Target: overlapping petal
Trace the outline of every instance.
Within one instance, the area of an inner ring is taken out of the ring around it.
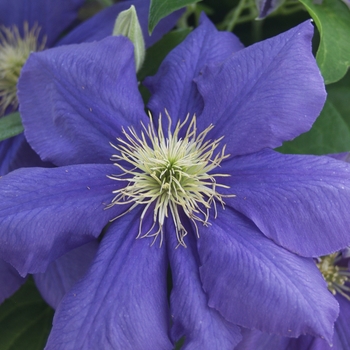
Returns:
[[[16,292],[25,281],[26,279],[20,276],[16,270],[11,265],[4,261],[5,260],[0,259],[0,287],[1,285],[0,292],[0,304],[7,298],[11,296],[14,292]]]
[[[57,309],[53,324],[53,328],[47,344],[47,349],[73,350],[78,349],[124,349],[128,350],[139,349],[149,350],[160,349],[174,349],[168,337],[169,311],[168,313],[166,283],[167,265],[165,247],[161,248],[156,244],[151,247],[152,239],[136,239],[138,231],[138,218],[141,213],[137,210],[119,219],[117,223],[111,225],[102,241],[96,258],[91,268],[87,274],[65,297]]]
[[[144,112],[144,105],[138,90],[136,77],[132,43],[126,37],[110,37],[98,42],[63,46],[31,55],[22,70],[18,85],[18,93],[20,104],[20,110],[28,142],[41,157],[57,165],[63,165],[81,163],[108,163],[113,151],[109,142],[115,142],[116,137],[122,136],[122,127],[127,127],[131,125],[140,126],[140,122],[148,120]]]
[[[112,6],[106,8],[84,22],[69,33],[64,38],[58,42],[58,45],[64,45],[74,43],[89,42],[102,39],[113,34],[112,33],[116,18],[120,12],[129,9],[131,5],[134,5],[136,10],[144,38],[146,47],[153,45],[156,42],[166,33],[173,28],[183,11],[178,11],[174,12],[158,23],[151,36],[148,33],[148,13],[150,5],[150,0],[129,0],[120,2]]]
[[[113,181],[106,176],[115,170],[113,165],[100,165],[96,164],[64,167],[49,169],[37,168],[16,170],[0,179],[0,195],[2,199],[0,203],[0,257],[9,262],[18,270],[21,275],[28,273],[44,272],[50,262],[74,248],[87,242],[98,236],[105,225],[119,213],[125,210],[124,206],[115,206],[106,211],[106,205],[110,203],[113,198],[112,191],[119,186],[119,182]]]
[[[252,350],[250,349],[259,350],[275,349],[282,350],[326,350],[330,349],[328,343],[324,340],[310,336],[301,336],[298,338],[290,338],[284,337],[277,335],[273,335],[263,332],[257,330],[243,329],[242,330],[243,341],[234,349],[236,350]],[[315,346],[315,339],[319,344]],[[337,348],[333,349],[336,350]]]
[[[213,123],[215,127],[212,134],[215,139],[225,135],[225,142],[227,146],[227,153],[234,155],[241,155],[259,151],[265,147],[274,148],[281,145],[283,141],[292,139],[304,132],[309,130],[322,109],[326,96],[322,78],[311,51],[311,40],[313,29],[311,22],[306,22],[273,38],[255,44],[230,56],[222,65],[209,66],[203,69],[201,74],[196,80],[198,89],[204,101],[205,106],[200,121],[204,128]]]
[[[48,167],[53,166],[49,163],[43,162],[40,158],[32,149],[26,140],[23,133],[1,142],[0,143],[0,157],[1,161],[0,168],[0,176],[5,175],[10,172],[21,167]]]
[[[328,254],[341,249],[350,244],[350,218],[348,214],[350,210],[350,167],[347,163],[335,160],[329,157],[298,155],[283,155],[273,151],[266,150],[255,154],[234,158],[224,163],[220,171],[232,175],[224,180],[230,187],[229,192],[237,196],[225,198],[226,203],[241,212],[252,220],[263,233],[278,244],[298,254],[305,256],[319,256]]]
[[[45,301],[53,308],[56,309],[62,298],[85,273],[93,260],[96,254],[98,247],[98,240],[94,240],[71,251],[52,262],[44,273],[38,273],[33,276],[37,287]]]
[[[337,294],[336,297],[340,307],[340,313],[338,318],[335,324],[335,329],[333,341],[333,349],[345,350],[350,348],[350,334],[349,329],[350,307],[350,301],[341,296],[342,295]],[[332,348],[329,349],[332,350]]]
[[[173,285],[170,301],[173,324],[171,332],[174,342],[180,340],[184,335],[185,341],[181,349],[233,349],[241,339],[239,327],[225,320],[216,310],[209,307],[206,295],[203,290],[199,276],[199,261],[196,249],[196,237],[191,234],[186,237],[187,249],[181,246],[176,249],[178,243],[175,234],[173,224],[168,223],[167,236],[167,245],[172,275]],[[190,225],[187,225],[190,231],[191,231]]]
[[[11,0],[0,0],[0,25],[10,26],[15,25],[23,32],[23,22],[28,22],[30,29],[34,24],[38,24],[41,28],[41,37],[47,35],[47,46],[52,46],[62,32],[72,24],[76,19],[79,8],[84,4],[85,0]]]
[[[332,158],[344,161],[350,163],[350,152],[341,152],[343,153],[328,154],[328,156],[332,157]]]
[[[278,246],[262,235],[256,227],[247,219],[227,207],[225,211],[219,210],[218,219],[212,222],[211,227],[200,227],[200,238],[198,242],[199,258],[201,263],[200,274],[203,287],[209,298],[209,306],[215,308],[230,322],[246,327],[291,337],[295,337],[307,333],[312,335],[324,337],[330,343],[332,339],[333,324],[338,315],[338,303],[328,291],[324,280],[313,260],[298,256]]]
[[[201,21],[201,25],[193,32],[165,58],[155,76],[145,79],[145,85],[153,93],[148,106],[156,117],[160,113],[164,114],[166,108],[175,123],[178,119],[183,120],[188,113],[199,115],[203,108],[203,101],[193,80],[198,75],[201,68],[210,62],[216,63],[221,62],[238,50],[244,48],[237,38],[231,33],[217,31],[212,23],[202,14]]]
[[[349,320],[350,310],[350,302],[341,296],[336,295],[336,298],[339,303],[340,309],[340,314],[335,324],[332,344],[330,345],[323,339],[310,336],[301,336],[298,338],[288,338],[269,334],[255,330],[244,329],[242,330],[243,340],[234,350],[265,350],[269,349],[288,350],[346,350],[350,348]]]

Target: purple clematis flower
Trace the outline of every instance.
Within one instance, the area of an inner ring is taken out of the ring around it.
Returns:
[[[172,14],[158,24],[152,36],[147,35],[147,17],[149,5],[149,1],[139,0],[121,2],[103,10],[77,27],[66,36],[58,42],[60,36],[64,30],[71,26],[76,19],[78,10],[85,0],[63,0],[59,1],[43,0],[21,0],[9,1],[0,0],[0,23],[5,36],[0,37],[0,72],[6,60],[6,50],[11,49],[11,56],[14,52],[19,54],[18,61],[24,64],[30,52],[56,45],[70,44],[76,42],[99,40],[112,34],[114,23],[118,14],[134,4],[140,18],[145,20],[141,21],[146,47],[152,45],[174,26],[182,11]],[[90,243],[81,248],[67,254],[51,264],[46,272],[34,277],[41,292],[44,297],[52,307],[56,307],[64,292],[82,275],[92,258],[92,251],[96,250],[96,244]],[[43,162],[26,141],[23,133],[0,143],[0,175],[4,175],[16,169],[23,167],[52,167],[51,162]],[[12,266],[4,261],[0,260],[0,303],[15,292],[23,283],[26,279],[19,275]],[[18,76],[16,76],[11,89],[14,100],[9,102],[17,108],[16,87]],[[6,91],[2,90],[5,86],[0,84],[0,108],[1,106],[1,96],[6,97]],[[6,42],[6,39],[14,37],[19,40]],[[6,106],[6,113],[13,111],[12,107]]]
[[[292,337],[307,334],[323,337],[331,343],[333,324],[338,315],[338,305],[330,293],[312,258],[343,248],[350,243],[349,222],[350,194],[349,165],[327,157],[282,155],[272,149],[308,130],[320,112],[326,97],[323,81],[311,52],[312,25],[309,21],[276,37],[244,49],[232,34],[218,32],[206,18],[202,16],[202,24],[167,56],[156,75],[145,82],[152,94],[148,107],[153,117],[146,116],[136,80],[132,44],[124,37],[112,37],[96,42],[65,46],[31,55],[23,70],[19,83],[20,108],[27,138],[34,150],[45,160],[58,166],[52,169],[33,168],[17,170],[0,179],[0,256],[22,274],[44,272],[51,261],[98,236],[105,229],[96,257],[86,275],[65,296],[57,309],[47,348],[63,349],[92,348],[115,349],[173,349],[173,343],[185,336],[184,348],[231,349],[241,341],[240,326]],[[171,294],[168,301],[167,274],[172,276]]]

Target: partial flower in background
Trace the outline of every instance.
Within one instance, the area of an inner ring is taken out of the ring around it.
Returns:
[[[272,335],[255,330],[244,329],[242,332],[243,336],[243,340],[234,350],[265,350],[269,349],[290,350],[346,350],[350,348],[350,332],[349,328],[350,308],[350,271],[349,248],[343,252],[335,253],[321,258],[317,260],[317,265],[327,283],[329,291],[335,296],[340,308],[339,317],[335,323],[333,339],[330,346],[325,340],[305,335],[298,338],[288,338],[275,335]]]
[[[18,105],[16,90],[17,81],[22,67],[31,52],[40,51],[47,47],[53,46],[62,32],[72,24],[76,19],[79,8],[84,4],[85,0],[62,0],[58,1],[48,0],[16,0],[12,1],[0,0],[0,29],[1,33],[0,38],[0,116],[7,112],[16,109]]]
[[[346,248],[339,252],[324,256],[314,260],[327,284],[328,290],[332,293],[339,304],[339,316],[336,321],[334,327],[334,334],[331,345],[323,339],[305,335],[295,338],[288,338],[265,333],[255,330],[243,329],[242,332],[243,337],[242,341],[234,350],[249,350],[253,349],[258,350],[274,349],[285,350],[346,350],[350,348],[350,333],[349,328],[350,306],[350,249]],[[329,157],[350,163],[350,152],[344,152],[337,154],[330,154]]]
[[[46,41],[44,37],[41,43],[38,40],[40,29],[36,24],[30,30],[27,21],[23,25],[23,37],[16,26],[11,27],[13,28],[2,27],[0,34],[1,45],[0,54],[0,117],[9,109],[13,110],[18,107],[17,92],[17,82],[22,68],[30,53],[44,50]]]
[[[282,6],[285,1],[286,0],[256,0],[256,4],[258,11],[259,14],[258,19],[262,19],[268,16],[268,15],[276,10],[281,6]]]
[[[306,22],[281,35],[244,49],[232,33],[219,33],[204,16],[201,25],[166,57],[155,76],[146,80],[145,84],[152,94],[148,107],[153,117],[147,117],[138,88],[131,42],[121,36],[96,42],[64,46],[31,55],[23,70],[19,83],[20,108],[28,141],[43,159],[59,166],[52,169],[20,169],[0,179],[0,255],[22,274],[44,272],[51,261],[100,235],[102,229],[107,226],[95,259],[84,278],[66,294],[56,311],[53,327],[47,346],[65,350],[80,348],[172,349],[175,342],[185,336],[184,348],[232,348],[241,341],[240,326],[293,337],[306,333],[322,337],[331,342],[334,322],[338,315],[338,305],[330,293],[312,258],[338,250],[350,244],[349,224],[350,194],[349,164],[326,157],[279,154],[272,149],[308,130],[319,115],[326,97],[322,79],[311,51],[312,24]],[[173,285],[169,305],[167,291],[167,275],[170,266]]]
[[[0,117],[16,110],[18,106],[17,93],[17,82],[23,65],[31,52],[42,50],[47,47],[53,46],[62,32],[70,26],[77,18],[78,11],[85,1],[83,0],[64,0],[60,1],[44,0],[16,0],[12,1],[0,0],[0,105]],[[22,134],[0,142],[0,175],[4,175],[11,171],[20,167],[35,166],[45,166],[45,165],[27,143],[23,134]]]

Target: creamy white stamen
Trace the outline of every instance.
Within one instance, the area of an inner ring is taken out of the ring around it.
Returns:
[[[140,221],[138,238],[147,237],[154,237],[154,241],[160,234],[160,244],[162,244],[165,219],[171,216],[174,223],[179,245],[185,246],[184,238],[188,232],[182,222],[183,215],[187,216],[193,223],[198,237],[197,221],[205,225],[209,225],[209,211],[213,206],[215,218],[217,214],[216,205],[216,200],[224,207],[223,195],[217,192],[217,188],[228,188],[228,186],[217,183],[217,177],[230,176],[226,174],[212,173],[228,155],[225,155],[225,145],[219,152],[215,153],[223,136],[215,141],[205,139],[214,126],[210,124],[203,132],[197,133],[196,115],[189,122],[189,114],[183,122],[178,122],[173,132],[170,115],[166,112],[168,123],[167,134],[163,132],[162,119],[160,115],[157,130],[150,114],[149,126],[144,126],[139,136],[132,127],[122,131],[126,139],[118,138],[118,145],[112,145],[119,153],[112,156],[112,161],[122,171],[122,175],[112,175],[108,177],[114,180],[127,182],[126,186],[113,192],[115,196],[108,207],[118,204],[131,204],[128,210],[121,215],[129,212],[139,205],[144,205]],[[143,232],[143,221],[146,215],[153,215],[153,225]],[[187,123],[187,128],[182,137],[179,135]]]

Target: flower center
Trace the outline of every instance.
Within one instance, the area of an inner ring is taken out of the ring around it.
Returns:
[[[216,200],[224,206],[223,195],[217,192],[217,188],[229,188],[216,182],[216,177],[230,176],[226,174],[213,174],[212,170],[219,166],[223,159],[228,157],[225,153],[225,146],[219,152],[215,152],[222,138],[213,141],[204,139],[213,127],[213,124],[198,134],[195,115],[188,124],[189,114],[182,123],[178,122],[173,133],[171,129],[171,119],[166,111],[168,119],[167,137],[163,132],[162,117],[159,117],[158,128],[156,129],[150,114],[150,122],[147,127],[142,124],[143,130],[139,136],[133,128],[128,128],[128,132],[123,129],[125,140],[118,138],[119,144],[113,147],[118,151],[118,155],[113,155],[111,160],[122,170],[123,174],[109,176],[112,180],[127,181],[127,186],[112,192],[116,195],[108,207],[118,204],[130,203],[131,205],[127,212],[141,204],[145,205],[140,221],[138,238],[147,237],[154,237],[154,242],[160,234],[162,244],[165,218],[171,216],[175,226],[178,243],[186,247],[184,239],[188,232],[182,222],[182,216],[187,216],[194,224],[198,236],[197,222],[208,225],[209,211],[213,205],[216,218]],[[142,229],[142,222],[146,215],[152,215],[154,224],[144,233]],[[183,137],[179,135],[187,123],[188,125]]]
[[[38,43],[38,39],[40,28],[35,24],[30,31],[28,27],[28,23],[24,22],[24,34],[22,38],[16,25],[10,28],[0,27],[0,116],[4,114],[5,110],[10,106],[14,108],[18,108],[17,91],[17,82],[22,68],[30,53],[34,51],[40,51],[44,49],[46,39],[43,39],[41,44]]]
[[[350,272],[347,267],[338,266],[337,264],[341,259],[341,253],[334,253],[320,258],[317,264],[318,267],[327,283],[328,288],[333,295],[336,295],[337,291],[339,293],[347,299],[350,300],[350,288],[346,284],[350,279]]]

